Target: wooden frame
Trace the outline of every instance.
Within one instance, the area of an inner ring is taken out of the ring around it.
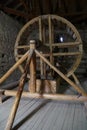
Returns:
[[[2,90],[1,93],[8,96],[8,95],[11,96],[16,96],[15,99],[14,103],[12,107],[12,109],[7,122],[5,130],[11,130],[16,114],[19,104],[20,100],[22,95],[26,97],[43,98],[48,99],[61,100],[78,101],[87,101],[87,94],[82,88],[77,85],[78,83],[77,79],[76,78],[74,74],[73,76],[74,78],[77,83],[76,85],[74,82],[73,82],[65,75],[59,70],[50,63],[50,61],[49,61],[39,52],[35,49],[35,41],[33,40],[31,41],[30,42],[30,51],[27,52],[13,67],[0,79],[0,83],[1,83],[15,70],[18,66],[20,64],[27,58],[27,60],[23,75],[21,77],[19,82],[19,86],[17,91],[7,90]],[[53,70],[68,83],[82,95],[84,95],[80,97],[76,96],[71,96],[55,94],[46,94],[40,93],[42,94],[36,93],[36,64],[34,64],[36,61],[36,55],[38,55],[41,59],[44,62],[51,67],[52,71]],[[30,70],[31,68],[30,75],[30,93],[28,92],[23,92],[24,85],[26,81],[27,76],[29,68],[29,63],[30,65]]]
[[[7,90],[2,90],[1,89],[0,94],[8,96],[15,96],[15,100],[10,114],[7,122],[5,130],[11,130],[16,114],[19,104],[21,97],[21,96],[37,98],[41,98],[58,100],[62,100],[77,101],[87,101],[87,94],[81,87],[79,82],[74,74],[75,69],[77,68],[81,60],[82,52],[82,42],[79,34],[75,27],[68,21],[65,19],[58,16],[52,15],[45,15],[36,18],[27,23],[22,29],[19,33],[19,34],[16,41],[15,48],[15,56],[17,61],[9,71],[1,78],[0,79],[0,84],[10,76],[16,68],[20,67],[21,70],[23,74],[22,75],[20,79],[18,89],[17,91]],[[66,95],[52,94],[36,93],[36,57],[39,57],[41,62],[41,74],[46,72],[43,70],[42,64],[47,65],[51,68],[51,70],[55,72],[69,84],[81,95],[80,98],[78,94],[78,96]],[[39,39],[43,41],[44,41],[43,44],[45,44],[50,47],[50,54],[43,54],[37,50],[37,49],[35,46],[35,40],[31,40],[28,46],[19,46],[18,44],[20,40],[21,36],[28,27],[38,21],[39,23]],[[75,31],[76,39],[76,40],[73,44],[72,42],[68,43],[63,43],[62,46],[58,42],[55,46],[53,42],[53,38],[54,38],[52,33],[54,30],[53,23],[53,19],[59,20],[65,24],[69,26],[70,30],[71,28],[74,33]],[[74,65],[72,66],[70,71],[66,74],[65,74],[59,70],[59,69],[54,66],[53,56],[62,56],[60,55],[64,56],[64,55],[68,56],[73,55],[77,56]],[[52,53],[52,47],[55,47],[57,46],[60,48],[70,47],[77,46],[79,49],[80,50],[76,52],[60,53]],[[49,32],[48,39],[49,39],[49,43],[45,43],[45,27],[42,24],[42,18],[48,19],[47,20],[49,24],[48,28]],[[29,92],[23,92],[24,85],[26,81],[27,76],[29,69],[30,71],[30,81]],[[18,50],[18,49],[22,49],[20,48],[24,48],[31,49],[24,54],[25,55],[18,55]],[[25,69],[20,65],[27,59],[25,67]],[[69,76],[73,76],[75,83],[71,80],[70,81]],[[46,55],[49,56],[50,62],[46,57]],[[18,56],[20,57],[20,59],[19,60]],[[75,46],[74,44],[75,42]]]

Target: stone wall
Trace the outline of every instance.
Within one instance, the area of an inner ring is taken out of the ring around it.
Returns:
[[[15,62],[14,53],[14,46],[16,38],[17,35],[21,27],[21,25],[16,21],[15,21],[10,17],[2,12],[0,12],[0,77],[2,77],[9,69]],[[6,79],[6,83],[9,82],[17,80],[19,76],[18,72],[19,73],[17,70],[18,73],[14,72],[15,73],[11,75],[7,81]]]

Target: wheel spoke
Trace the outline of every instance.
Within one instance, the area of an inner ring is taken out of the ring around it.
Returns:
[[[39,40],[43,41],[42,40],[42,20],[40,16],[39,21]]]
[[[66,43],[52,43],[52,46],[55,47],[63,48],[68,47],[74,47],[80,45],[80,42],[66,42],[68,43],[64,42]],[[47,46],[49,46],[49,44],[44,44]]]
[[[79,52],[69,52],[65,53],[53,53],[53,56],[74,56],[77,55],[75,56],[80,55],[82,54]]]
[[[21,45],[23,46],[18,46],[14,48],[16,49],[29,49],[31,47],[28,45]]]

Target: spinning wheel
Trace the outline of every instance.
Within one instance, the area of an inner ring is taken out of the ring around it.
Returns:
[[[29,42],[31,39],[35,39],[39,41],[40,41],[38,45],[36,45],[38,50],[39,47],[39,51],[41,51],[46,58],[49,59],[52,64],[60,69],[69,77],[75,71],[79,64],[81,60],[82,52],[82,43],[81,38],[76,28],[68,21],[64,18],[54,15],[43,15],[33,19],[26,24],[24,26],[19,33],[17,37],[15,45],[15,49],[14,53],[16,61],[18,61],[29,48]],[[19,66],[19,67],[22,73],[23,71],[23,64]],[[37,67],[39,69],[39,73],[41,73],[41,68]],[[40,64],[41,60],[37,57],[37,58]],[[44,47],[43,48],[43,49],[40,48]]]

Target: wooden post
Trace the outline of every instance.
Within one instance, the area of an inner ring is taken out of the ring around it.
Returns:
[[[47,63],[43,62],[43,67],[44,77],[47,78],[46,69],[46,64]],[[43,60],[42,59],[42,61],[43,61]]]
[[[29,66],[30,60],[33,54],[33,50],[30,50],[30,54],[27,61],[24,72],[25,73],[21,76],[18,89],[14,103],[12,107],[12,109],[8,119],[8,122],[7,122],[5,130],[11,130],[13,124],[16,114],[19,104],[20,100],[23,90],[26,79]]]
[[[52,38],[52,23],[50,14],[48,18],[49,28],[49,38],[50,50],[50,61],[51,65],[53,62],[52,49],[52,41],[53,43]]]
[[[30,76],[29,89],[30,93],[34,93],[36,90],[36,56],[34,52],[30,62]],[[33,50],[36,48],[35,47],[35,40],[31,40],[30,43],[30,50],[34,49]]]
[[[40,57],[40,64],[41,74],[41,78],[44,74],[43,67],[44,64],[42,59]],[[41,52],[40,52],[41,54],[43,53]]]

